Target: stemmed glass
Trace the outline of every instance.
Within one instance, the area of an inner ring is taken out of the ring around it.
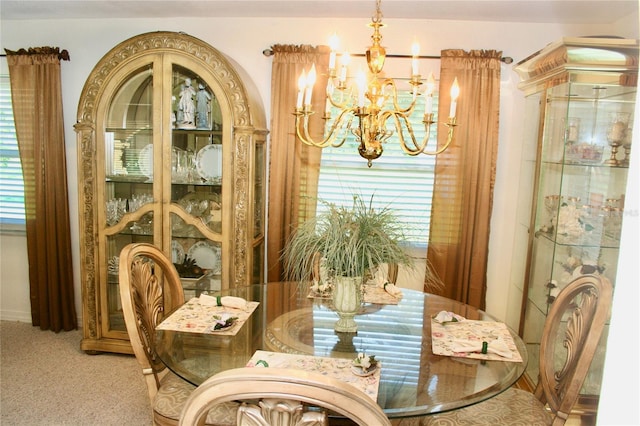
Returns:
[[[565,129],[566,134],[565,137],[568,144],[576,143],[579,139],[580,125],[580,118],[573,117],[569,117],[567,121],[566,130]]]
[[[632,132],[630,128],[628,128],[626,133],[627,133],[625,138],[622,144],[624,151],[624,158],[620,161],[620,165],[628,167],[629,165],[630,154],[632,138]]]
[[[607,133],[607,139],[609,144],[612,148],[611,151],[611,155],[609,159],[605,161],[605,164],[616,166],[621,163],[617,160],[617,155],[618,149],[626,139],[630,114],[626,112],[619,112],[614,114],[613,115]]]

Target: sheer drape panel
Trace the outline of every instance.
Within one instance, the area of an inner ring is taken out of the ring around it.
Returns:
[[[462,92],[458,101],[456,136],[450,148],[437,157],[429,244],[426,258],[444,284],[442,295],[483,309],[485,304],[489,230],[494,188],[498,140],[501,51],[478,51],[446,50],[442,53],[440,81],[440,98],[439,111],[449,111],[450,104],[449,88],[457,77]],[[445,138],[446,134],[441,127],[438,138]]]
[[[279,281],[284,278],[282,262],[280,260],[281,252],[292,231],[299,222],[315,215],[315,209],[321,150],[317,148],[304,145],[295,135],[295,117],[293,113],[295,109],[298,79],[303,69],[308,72],[311,65],[315,63],[318,74],[312,98],[312,109],[317,112],[311,118],[310,130],[314,138],[321,139],[324,132],[324,121],[321,116],[325,108],[324,102],[327,76],[324,70],[328,69],[329,48],[325,46],[314,47],[310,46],[276,45],[272,47],[274,53],[272,70],[271,103],[272,118],[270,136],[270,149],[267,250],[268,274],[268,281]]]
[[[43,47],[13,52],[7,50],[7,60],[9,67],[14,117],[24,179],[26,220],[32,323],[44,330],[49,329],[55,331],[77,329],[77,321],[74,300],[74,290],[71,251],[70,229],[62,104],[60,58],[69,59],[65,50],[60,54],[59,49]]]

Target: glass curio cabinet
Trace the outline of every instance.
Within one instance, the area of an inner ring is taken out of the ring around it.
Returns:
[[[615,284],[621,226],[624,216],[624,198],[630,154],[634,156],[631,140],[637,82],[638,44],[636,40],[612,38],[566,38],[544,48],[516,65],[515,70],[521,78],[520,87],[526,94],[525,142],[523,168],[526,178],[521,180],[521,198],[519,217],[527,223],[529,239],[524,281],[520,332],[527,344],[530,360],[525,377],[533,384],[537,384],[539,343],[546,316],[558,292],[573,279],[582,274],[602,274]],[[595,406],[600,389],[607,329],[581,392],[583,407]]]
[[[154,32],[133,37],[112,49],[96,66],[86,82],[80,101],[76,126],[79,161],[78,167],[83,315],[83,334],[82,349],[88,352],[131,352],[121,308],[118,283],[119,251],[128,243],[145,242],[159,246],[173,262],[181,278],[186,300],[202,292],[262,282],[264,265],[265,167],[265,116],[256,91],[242,71],[221,53],[202,41],[182,33]]]

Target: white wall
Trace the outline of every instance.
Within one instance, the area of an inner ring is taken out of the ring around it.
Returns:
[[[29,287],[28,283],[29,277],[28,264],[25,260],[27,255],[26,237],[18,235],[0,235],[0,300],[1,306],[0,315],[0,319],[10,319],[25,322],[31,322]]]
[[[269,120],[271,59],[262,55],[262,51],[274,44],[326,44],[330,33],[337,32],[350,52],[363,52],[370,40],[370,30],[366,25],[368,17],[360,19],[229,18],[225,19],[178,18],[166,19],[122,19],[1,21],[1,47],[13,50],[24,47],[56,46],[70,51],[71,61],[62,63],[63,94],[72,223],[73,255],[76,286],[80,281],[78,231],[76,137],[73,129],[80,95],[85,81],[94,66],[106,52],[121,41],[138,34],[151,31],[181,31],[202,39],[232,58],[247,71],[260,91]],[[637,14],[613,25],[578,25],[445,21],[403,20],[384,19],[387,25],[383,30],[383,42],[389,53],[408,54],[414,37],[421,41],[422,55],[438,55],[441,49],[449,48],[502,50],[504,56],[511,56],[516,63],[548,44],[564,37],[608,34],[638,39]],[[488,283],[487,311],[517,328],[521,296],[516,276],[512,278],[510,266],[523,260],[514,256],[514,239],[522,134],[524,96],[517,88],[518,78],[510,65],[503,65],[499,149],[491,232]],[[2,255],[0,260],[2,297],[0,308],[0,319],[30,319],[26,275],[26,244],[18,244],[16,237],[0,236]],[[76,302],[80,313],[81,294],[77,287]]]

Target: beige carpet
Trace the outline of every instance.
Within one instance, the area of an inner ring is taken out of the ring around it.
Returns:
[[[19,425],[76,425],[80,426],[101,425],[152,425],[152,420],[147,391],[138,364],[133,356],[110,354],[88,355],[80,350],[81,331],[55,333],[45,331],[26,323],[0,321],[0,409],[2,426]]]

